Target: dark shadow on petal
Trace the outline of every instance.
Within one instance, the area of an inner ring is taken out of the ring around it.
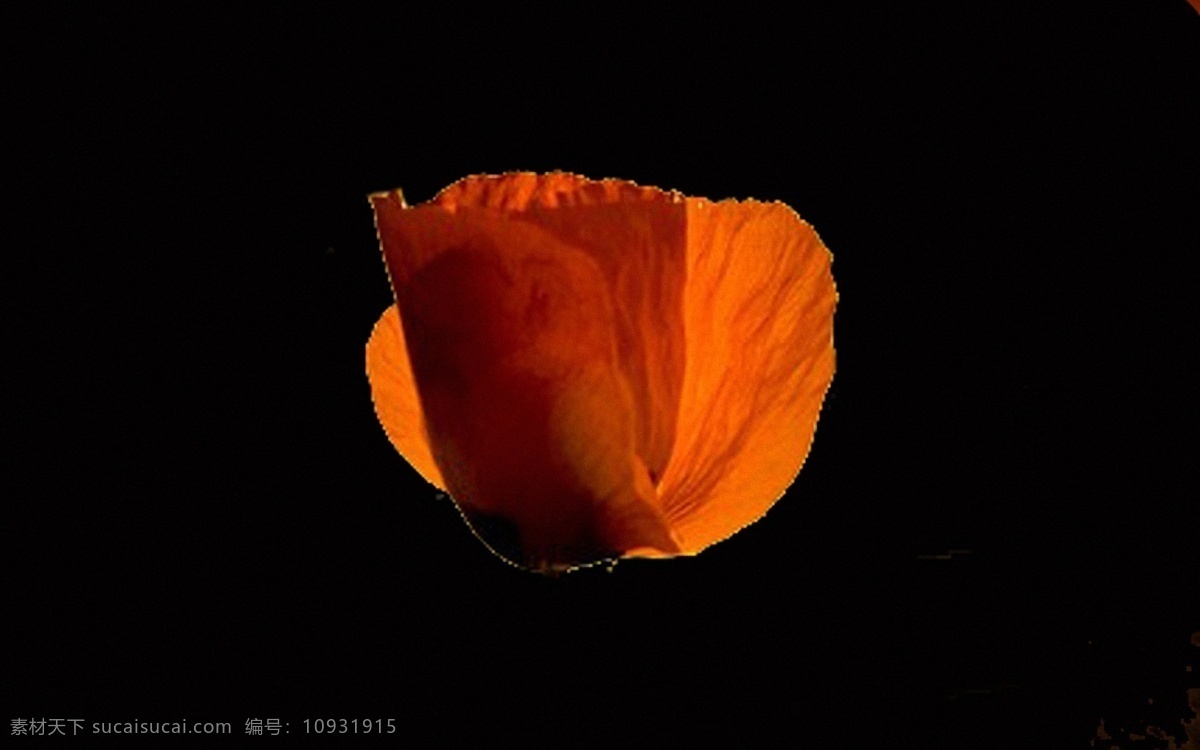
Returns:
[[[621,557],[621,553],[606,546],[590,534],[583,535],[566,543],[547,547],[535,545],[531,547],[523,542],[518,525],[505,516],[464,509],[464,516],[475,533],[491,551],[516,566],[553,577],[579,568],[617,560]]]
[[[495,553],[515,564],[525,566],[525,557],[518,527],[514,522],[503,516],[467,510],[464,509],[464,515],[477,536]]]

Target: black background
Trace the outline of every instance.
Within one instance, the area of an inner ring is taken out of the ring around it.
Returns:
[[[1180,736],[1200,620],[1195,533],[1194,325],[1200,15],[1180,2],[1041,4],[1036,12],[971,2],[933,11],[900,4],[839,10],[587,11],[339,10],[113,17],[102,11],[21,20],[8,28],[20,53],[7,120],[14,228],[7,293],[11,439],[5,573],[9,586],[5,717],[232,721],[281,717],[296,740],[306,718],[395,718],[402,737],[443,744],[465,733],[494,745],[572,746],[596,743],[989,748],[1086,746],[1103,717],[1110,732],[1156,724]],[[364,371],[364,342],[390,297],[366,193],[400,187],[414,204],[467,174],[559,170],[632,180],[701,197],[782,199],[814,225],[835,256],[838,368],[806,467],[782,501],[760,522],[693,559],[626,562],[553,580],[512,569],[482,547],[452,507],[395,453],[375,421]]]

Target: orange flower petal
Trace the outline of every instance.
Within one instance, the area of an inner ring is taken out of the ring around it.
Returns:
[[[433,458],[427,435],[416,386],[414,381],[397,309],[395,304],[386,310],[376,323],[367,346],[367,373],[376,413],[389,439],[395,447],[426,480],[441,489],[446,489],[446,484]]]
[[[371,339],[368,370],[378,412],[391,440],[428,480],[447,488],[482,539],[510,560],[540,568],[557,568],[614,556],[661,556],[698,551],[761,516],[793,479],[808,448],[820,401],[832,375],[831,320],[834,296],[828,254],[812,230],[782,204],[710,203],[614,180],[598,181],[559,173],[467,177],[422,206],[409,209],[398,192],[371,196],[403,331],[386,312]]]
[[[813,229],[782,203],[688,200],[688,279],[684,309],[687,361],[674,454],[659,490],[666,514],[685,552],[695,552],[736,532],[765,513],[792,483],[808,453],[819,410],[833,374],[832,319],[836,296],[830,267],[831,256]]]

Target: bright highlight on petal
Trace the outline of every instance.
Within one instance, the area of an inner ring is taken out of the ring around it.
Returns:
[[[830,270],[831,256],[812,229],[783,204],[694,199],[617,180],[594,181],[573,175],[518,173],[465,178],[421,206],[408,207],[398,191],[370,196],[397,304],[381,316],[368,345],[368,376],[377,413],[391,442],[428,481],[448,491],[476,532],[494,551],[518,565],[554,571],[615,557],[692,555],[761,517],[793,481],[807,455],[821,403],[833,375],[832,318],[836,296]]]

